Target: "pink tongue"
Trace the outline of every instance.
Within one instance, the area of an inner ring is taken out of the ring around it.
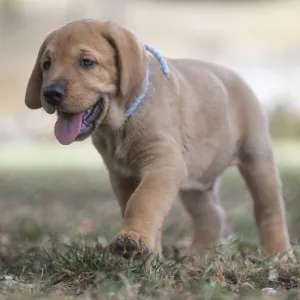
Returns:
[[[58,114],[58,118],[55,125],[54,132],[55,135],[57,139],[60,143],[64,145],[68,145],[70,144],[75,140],[79,133],[82,123],[82,119],[84,112],[80,113],[76,113],[74,114],[68,113],[60,113]]]

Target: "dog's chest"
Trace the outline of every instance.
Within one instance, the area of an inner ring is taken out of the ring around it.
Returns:
[[[126,176],[134,176],[136,175],[133,169],[129,164],[128,159],[128,153],[130,149],[131,145],[129,141],[125,139],[122,133],[112,135],[101,133],[96,134],[98,135],[93,136],[93,143],[96,148],[102,157],[106,166],[110,172],[115,172],[121,175]]]
[[[133,177],[135,176],[135,172],[133,170],[126,162],[121,160],[121,159],[110,158],[105,162],[107,167],[110,171],[111,171],[115,172],[125,177]]]

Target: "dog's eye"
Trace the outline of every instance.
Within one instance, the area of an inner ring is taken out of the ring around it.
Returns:
[[[87,58],[83,58],[80,62],[80,64],[81,66],[86,68],[91,67],[95,65],[95,61],[94,61],[91,59]]]
[[[49,60],[45,61],[43,64],[43,68],[44,70],[48,70],[51,66],[51,61]]]

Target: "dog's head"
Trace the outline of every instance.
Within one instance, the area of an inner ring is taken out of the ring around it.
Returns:
[[[25,98],[26,105],[33,110],[43,107],[46,112],[51,113],[57,112],[58,119],[55,125],[55,134],[60,143],[69,144],[76,140],[83,140],[92,133],[95,128],[105,119],[106,115],[115,116],[123,116],[128,103],[140,90],[144,80],[147,66],[147,56],[142,46],[130,32],[112,22],[101,22],[93,20],[78,20],[67,24],[49,34],[41,46],[37,59],[28,83]]]

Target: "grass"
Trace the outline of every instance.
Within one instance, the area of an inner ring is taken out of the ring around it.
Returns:
[[[300,263],[274,263],[259,250],[257,240],[257,234],[253,218],[249,212],[252,208],[250,197],[243,182],[235,170],[230,170],[225,173],[221,191],[222,201],[235,228],[238,238],[229,245],[216,247],[202,257],[185,257],[186,243],[191,237],[190,220],[177,200],[166,221],[164,232],[164,252],[167,259],[163,262],[154,261],[151,270],[146,270],[142,261],[129,262],[112,256],[105,247],[110,238],[119,230],[121,223],[118,207],[110,188],[105,170],[94,149],[87,143],[77,144],[69,148],[43,143],[35,145],[4,145],[0,152],[0,299],[160,299],[300,299]],[[300,227],[300,210],[298,202],[300,198],[300,162],[296,155],[299,143],[282,141],[273,143],[283,182],[283,190],[286,201],[288,222],[296,256],[299,251],[298,242]]]

